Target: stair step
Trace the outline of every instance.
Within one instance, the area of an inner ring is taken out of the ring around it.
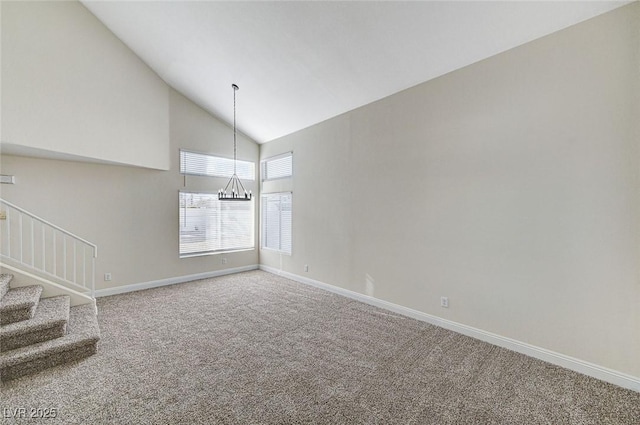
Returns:
[[[3,297],[9,289],[9,284],[11,281],[13,277],[13,275],[9,274],[0,274],[0,299],[4,298]]]
[[[33,373],[65,363],[78,360],[95,354],[97,350],[97,343],[100,337],[100,333],[95,308],[92,303],[70,308],[69,321],[67,327],[67,334],[62,337],[0,353],[0,380],[5,381]]]
[[[70,300],[69,296],[64,295],[40,300],[33,318],[28,320],[13,323],[0,327],[0,352],[12,350],[21,347],[34,344],[56,338],[63,337],[66,333],[66,329],[69,318]]]
[[[31,319],[33,316],[37,307],[39,299],[43,289],[42,286],[35,285],[9,289],[8,291],[0,301],[0,325],[5,325],[19,321]]]

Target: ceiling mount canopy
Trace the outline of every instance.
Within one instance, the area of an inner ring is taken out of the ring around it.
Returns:
[[[233,115],[233,129],[234,163],[233,174],[226,186],[218,191],[218,199],[221,201],[248,201],[252,199],[252,195],[251,191],[247,191],[244,187],[236,172],[237,158],[237,148],[236,111],[236,93],[239,89],[238,85],[232,84],[234,104]]]

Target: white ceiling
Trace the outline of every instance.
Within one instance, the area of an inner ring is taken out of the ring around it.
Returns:
[[[233,122],[233,83],[238,84],[237,103],[238,129],[261,144],[317,123],[613,9],[629,2],[596,1],[544,2],[486,2],[482,1],[414,2],[271,2],[166,1],[162,2],[112,1],[86,1],[82,3],[170,85],[213,114],[228,122]]]

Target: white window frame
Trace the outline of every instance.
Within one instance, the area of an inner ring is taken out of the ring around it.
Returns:
[[[291,151],[285,153],[274,156],[261,160],[260,166],[261,176],[261,181],[271,181],[283,179],[292,178],[293,176],[293,152]],[[283,159],[288,157],[291,158],[291,172],[289,175],[285,175],[273,178],[267,178],[268,163],[272,161]]]
[[[219,155],[215,155],[186,149],[180,149],[180,155],[179,159],[180,169],[180,174],[187,175],[213,177],[231,178],[233,173],[232,171],[225,173],[209,173],[187,172],[186,160],[187,155],[184,154],[196,155],[204,157],[203,160],[206,158],[212,161],[220,160],[227,162],[233,163],[233,158],[224,157]],[[247,165],[250,169],[250,175],[239,175],[242,173],[238,173],[239,179],[244,180],[255,181],[256,177],[255,162],[249,161],[237,160],[237,163],[241,165]]]
[[[292,192],[277,192],[275,193],[269,193],[261,194],[261,249],[277,252],[288,255],[292,255],[293,241],[293,216],[292,212],[293,200],[293,196]],[[265,210],[268,206],[269,199],[274,197],[280,197],[279,212],[279,225],[278,248],[266,246],[267,240],[266,234],[267,230],[267,224],[265,220],[268,220],[268,215]],[[288,229],[290,237],[288,251],[282,247],[282,236],[283,232],[282,225],[282,197],[287,196],[290,198],[290,215],[289,222],[290,228]]]
[[[179,222],[179,241],[178,252],[180,258],[185,258],[233,252],[246,251],[255,249],[255,203],[253,199],[249,201],[219,201],[217,198],[218,194],[209,192],[180,190],[178,200],[178,209],[182,210],[182,196],[190,194],[205,196],[210,196],[212,201],[217,202],[220,207],[224,206],[229,207],[244,205],[250,205],[250,215],[249,219],[250,229],[247,239],[251,242],[246,246],[240,246],[231,248],[227,247],[222,247],[218,249],[214,249],[199,251],[188,251],[183,252],[183,221]],[[218,215],[218,222],[215,224],[217,233],[224,230],[223,223],[221,224],[222,216]],[[179,215],[179,220],[187,220],[187,214],[179,210]],[[222,235],[217,237],[223,239]]]

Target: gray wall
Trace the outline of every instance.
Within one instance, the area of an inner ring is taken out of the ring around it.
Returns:
[[[179,173],[179,148],[233,157],[233,130],[169,87],[80,3],[74,2],[2,2],[2,156],[0,162],[1,173],[16,175],[17,184],[0,186],[3,198],[98,245],[96,276],[98,289],[191,275],[258,264],[258,250],[179,259],[178,190],[215,192],[226,184],[227,179],[202,177],[183,178]],[[238,159],[258,161],[259,145],[240,134],[238,140]],[[112,273],[113,281],[103,282],[104,272]],[[259,184],[254,180],[247,188],[256,192]],[[54,160],[50,158],[79,159],[83,161]],[[47,159],[33,158],[43,154]],[[228,260],[223,266],[221,256]]]
[[[258,250],[179,259],[178,251],[179,242],[178,195],[180,189],[215,193],[229,179],[192,176],[185,178],[179,174],[179,148],[233,157],[233,130],[175,91],[170,90],[170,126],[171,130],[170,167],[168,172],[137,167],[110,165],[2,155],[0,165],[2,173],[15,175],[17,183],[13,185],[2,185],[2,197],[98,245],[99,252],[96,277],[97,289],[145,282],[258,264]],[[258,145],[240,134],[238,140],[238,159],[258,161]],[[247,187],[257,193],[257,181],[244,183]],[[112,273],[113,280],[109,282],[102,281],[105,272]],[[256,201],[255,214],[257,227],[258,205]],[[227,258],[227,265],[222,265],[222,257]]]
[[[288,256],[262,250],[261,264],[362,293],[640,377],[639,188],[640,3],[635,3],[261,146],[261,159],[291,150],[294,154],[293,203],[293,254]],[[439,307],[440,296],[449,296],[450,309]],[[278,190],[265,184],[264,191]]]
[[[158,76],[81,4],[75,1],[56,2],[0,2],[1,13],[2,55],[2,118],[0,138],[4,152],[49,155],[53,151],[57,157],[77,157],[96,161],[124,164],[165,170],[169,169],[169,88]]]
[[[133,167],[1,155],[2,173],[16,175],[17,185],[1,187],[3,197],[99,245],[97,276],[112,272],[113,282],[99,282],[99,289],[255,264],[257,262],[565,354],[640,377],[640,292],[639,93],[640,3],[620,9],[259,147],[248,138],[240,137],[239,158],[254,161],[290,150],[294,152],[294,180],[266,183],[263,191],[294,190],[293,256],[255,250],[225,255],[229,264],[222,266],[220,255],[178,259],[178,190],[216,191],[225,180],[197,177],[184,178],[177,173],[179,147],[231,156],[231,129],[161,82],[77,3],[27,4],[2,3],[3,88],[2,142],[19,140],[18,146],[137,166]],[[12,29],[33,42],[50,26],[42,13],[56,4],[74,17],[75,30],[87,37],[73,50],[44,39],[55,61],[29,56],[43,67],[33,81],[47,81],[47,71],[68,89],[69,100],[58,104],[46,104],[54,98],[36,90],[35,106],[24,102],[24,93],[9,90],[8,75],[18,82],[32,81],[8,70],[7,48],[19,53],[7,40],[7,11],[36,13],[30,32]],[[107,64],[119,64],[126,76],[148,88],[128,92],[119,74],[107,85],[100,70],[79,57],[92,42],[109,47]],[[15,102],[27,108],[37,106],[54,115],[6,112]],[[91,98],[110,100],[99,111],[83,107]],[[84,67],[83,78],[66,74],[71,63]],[[450,309],[439,308],[439,296],[449,296]],[[139,132],[146,134],[140,145],[129,143]],[[164,119],[156,136],[154,123],[159,113]],[[151,164],[140,159],[159,149]],[[29,138],[16,137],[24,131],[35,131]]]

